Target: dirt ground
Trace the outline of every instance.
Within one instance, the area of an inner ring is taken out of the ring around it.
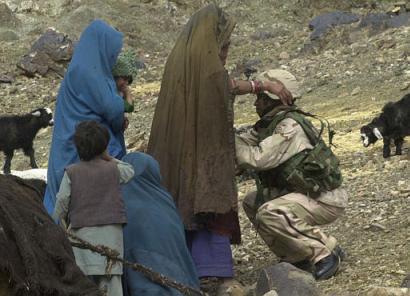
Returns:
[[[359,128],[377,115],[386,102],[398,100],[410,90],[410,26],[374,33],[347,26],[334,29],[312,51],[304,52],[310,32],[307,28],[308,20],[322,12],[342,8],[361,13],[368,13],[367,1],[341,1],[331,6],[324,1],[317,1],[308,9],[303,9],[308,1],[293,0],[283,4],[268,0],[270,9],[263,9],[267,1],[239,1],[234,5],[232,1],[220,1],[228,11],[240,21],[232,37],[232,44],[227,68],[234,76],[245,78],[237,71],[244,63],[253,62],[258,70],[279,67],[293,72],[303,85],[304,95],[298,104],[303,109],[327,119],[336,131],[334,152],[340,157],[344,178],[344,185],[350,193],[349,205],[343,217],[324,228],[326,232],[336,237],[348,256],[337,276],[319,284],[325,295],[360,295],[371,286],[398,287],[405,276],[410,273],[410,137],[404,142],[403,155],[383,159],[381,142],[364,149],[359,138]],[[176,31],[153,36],[163,38],[164,42],[155,42],[155,38],[148,36],[139,43],[139,36],[145,32],[145,27],[138,27],[127,41],[129,45],[140,51],[147,67],[139,76],[132,90],[137,99],[136,110],[130,117],[130,126],[126,133],[128,148],[133,151],[146,142],[159,89],[162,72],[167,55],[179,29],[189,16],[189,10],[177,10],[176,16],[165,15],[164,22]],[[29,78],[18,75],[12,84],[0,83],[0,114],[27,112],[40,106],[55,107],[55,99],[61,79],[53,73],[45,77]],[[233,247],[236,275],[244,285],[254,285],[260,269],[278,261],[258,236],[240,207],[240,215],[243,244]],[[27,50],[37,35],[32,33],[19,41],[0,41],[0,73],[17,73],[14,64]],[[237,97],[235,108],[235,125],[252,124],[257,119],[251,96]],[[40,131],[35,141],[36,156],[40,166],[46,168],[52,129]],[[166,10],[148,2],[129,9],[145,9],[142,19]],[[12,169],[20,170],[29,169],[29,161],[18,151],[12,163]],[[238,183],[240,202],[255,186],[251,180]],[[113,23],[126,23],[127,13],[122,21],[114,19]],[[122,10],[129,1],[118,1]],[[138,22],[139,16],[133,15],[129,19]],[[152,34],[159,34],[163,27],[159,27]],[[152,25],[154,19],[144,22]],[[39,13],[33,17],[46,17]],[[1,154],[0,162],[5,161]]]

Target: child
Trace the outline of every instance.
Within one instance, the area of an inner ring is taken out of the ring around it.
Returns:
[[[135,55],[132,51],[128,50],[129,51],[124,51],[119,54],[117,61],[112,71],[113,76],[116,83],[118,93],[123,97],[124,101],[124,112],[129,113],[134,112],[134,101],[130,92],[129,87],[133,81],[137,73],[137,60]]]
[[[134,176],[133,166],[115,159],[108,155],[106,150],[109,140],[109,134],[107,129],[95,121],[82,121],[76,128],[74,136],[74,142],[81,162],[67,166],[57,196],[56,206],[53,215],[53,219],[67,220],[69,231],[78,237],[94,245],[104,245],[119,252],[121,258],[123,256],[123,224],[127,222],[124,204],[121,194],[120,183],[126,183]],[[87,250],[77,248],[73,248],[76,262],[84,274],[88,275],[101,289],[106,291],[107,296],[122,296],[122,286],[121,282],[122,266],[116,261],[109,269],[105,257]]]

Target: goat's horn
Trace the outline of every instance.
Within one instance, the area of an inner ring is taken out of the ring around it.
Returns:
[[[40,117],[41,113],[41,112],[37,110],[37,111],[31,113],[32,115],[36,117]]]
[[[384,138],[383,137],[381,133],[378,128],[373,128],[373,133],[377,138],[378,139],[380,140]]]

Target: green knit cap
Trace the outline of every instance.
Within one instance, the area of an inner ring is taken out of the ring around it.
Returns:
[[[117,61],[113,68],[112,73],[114,77],[121,76],[130,76],[134,79],[137,74],[138,70],[137,67],[137,63],[138,61],[134,52],[130,50],[127,50],[120,53],[117,59]]]

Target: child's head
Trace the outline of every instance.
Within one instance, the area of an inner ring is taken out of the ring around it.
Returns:
[[[139,62],[136,55],[133,51],[129,50],[125,50],[120,53],[114,66],[112,70],[112,73],[117,85],[118,90],[122,90],[122,88],[127,86],[131,84],[137,74],[138,68],[138,64]]]
[[[75,131],[74,138],[74,143],[76,147],[78,155],[81,160],[87,161],[91,160],[100,155],[105,151],[108,145],[110,137],[108,130],[102,125],[95,121],[83,121],[78,124]]]

